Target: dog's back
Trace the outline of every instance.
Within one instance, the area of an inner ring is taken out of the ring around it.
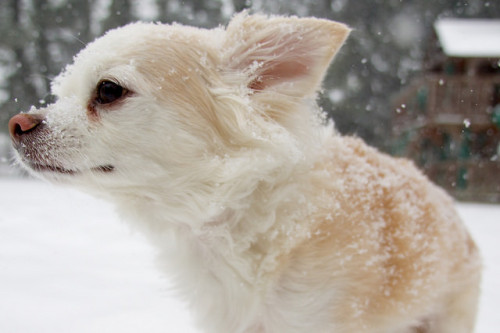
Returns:
[[[299,305],[304,294],[309,294],[310,302],[297,317],[297,326],[313,318],[326,320],[324,311],[329,308],[334,324],[330,332],[408,332],[412,331],[441,333],[472,332],[477,308],[481,265],[478,250],[455,212],[452,200],[443,191],[432,184],[408,161],[386,156],[367,146],[358,139],[335,136],[326,144],[324,158],[315,165],[308,186],[310,220],[315,221],[306,240],[291,252],[277,286],[279,291],[274,300],[286,308],[288,303]],[[295,300],[290,295],[289,290],[297,291]],[[323,332],[318,325],[317,332]]]

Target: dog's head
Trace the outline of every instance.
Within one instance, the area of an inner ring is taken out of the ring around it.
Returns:
[[[313,99],[331,60],[344,41],[349,31],[345,25],[324,20],[275,17],[240,14],[235,16],[226,29],[205,30],[177,25],[135,23],[109,32],[86,47],[53,83],[52,89],[57,101],[51,105],[14,116],[9,125],[18,160],[30,172],[47,179],[103,189],[140,193],[146,187],[153,197],[156,190],[168,192],[179,204],[191,199],[196,191],[209,192],[235,178],[252,178],[249,172],[251,166],[257,178],[263,178],[270,170],[299,159],[308,149],[303,141],[316,134],[303,129],[317,121],[307,101]]]

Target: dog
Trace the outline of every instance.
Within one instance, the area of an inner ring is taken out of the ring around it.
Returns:
[[[51,84],[57,102],[10,118],[9,127],[18,162],[32,174],[52,182],[69,184],[114,202],[120,215],[146,234],[158,249],[162,269],[169,273],[192,310],[196,322],[203,332],[231,333],[308,332],[361,333],[472,333],[478,301],[481,266],[480,253],[460,220],[448,195],[429,181],[410,161],[389,157],[355,138],[340,135],[315,102],[326,70],[351,30],[346,25],[328,20],[241,13],[234,16],[226,27],[202,29],[176,24],[133,23],[111,31],[87,45]]]

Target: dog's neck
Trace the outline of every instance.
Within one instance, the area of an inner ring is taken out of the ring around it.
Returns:
[[[117,201],[121,215],[143,230],[158,246],[161,252],[172,251],[174,257],[179,257],[188,246],[192,246],[194,251],[185,251],[196,258],[189,258],[201,266],[205,265],[218,271],[217,265],[224,264],[230,265],[245,283],[258,284],[262,276],[273,272],[281,259],[277,257],[278,252],[272,249],[279,248],[282,255],[284,248],[291,248],[306,236],[301,231],[301,225],[306,213],[299,208],[302,194],[301,184],[307,182],[294,179],[294,181],[280,184],[269,184],[262,182],[250,193],[239,202],[234,202],[221,205],[221,210],[203,221],[181,223],[177,217],[170,218],[169,213],[173,211],[169,203],[160,202],[149,197],[134,194],[133,200],[129,194],[122,193]],[[210,256],[211,260],[221,259],[221,263],[210,267],[207,260]]]
[[[149,200],[136,200],[136,206],[130,206],[130,200],[119,200],[124,203],[119,209],[128,218],[142,221],[136,225],[143,227],[145,220],[150,225],[146,233],[153,241],[160,257],[159,263],[166,268],[177,289],[197,312],[197,318],[209,317],[210,321],[226,321],[230,318],[248,318],[252,320],[262,315],[258,312],[264,302],[258,295],[264,295],[288,260],[285,248],[292,249],[295,244],[308,236],[304,233],[307,228],[301,229],[300,221],[305,221],[303,212],[298,210],[300,198],[299,185],[290,183],[275,187],[270,192],[269,184],[262,183],[247,199],[245,209],[227,207],[220,213],[199,226],[193,227],[189,225],[169,222],[165,217],[165,210],[163,206]],[[220,316],[213,316],[215,308],[219,312]]]

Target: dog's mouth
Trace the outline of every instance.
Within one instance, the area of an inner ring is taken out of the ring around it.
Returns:
[[[51,165],[31,162],[28,166],[33,170],[37,172],[48,172],[61,174],[68,175],[73,175],[78,174],[83,172],[83,170],[73,169],[69,169],[58,166]],[[110,165],[103,165],[95,167],[88,169],[92,172],[97,173],[109,173],[115,170],[114,166]]]
[[[96,166],[91,166],[83,168],[74,167],[76,168],[63,166],[62,164],[46,156],[44,156],[32,147],[21,146],[19,147],[15,147],[18,153],[17,157],[20,165],[28,169],[37,173],[49,175],[51,174],[64,175],[68,175],[68,176],[80,174],[101,174],[110,173],[115,170],[115,166],[110,164],[96,164]]]

